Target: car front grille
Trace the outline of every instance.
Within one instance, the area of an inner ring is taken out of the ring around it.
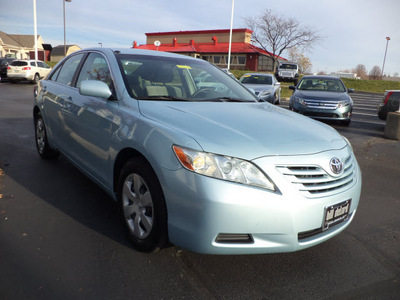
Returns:
[[[308,108],[321,109],[328,109],[332,110],[338,108],[338,102],[336,101],[317,100],[314,100],[304,99],[305,103]]]
[[[312,198],[328,196],[341,192],[350,188],[356,183],[355,165],[353,156],[351,155],[345,159],[343,173],[338,177],[334,177],[327,173],[324,169],[319,166],[277,166],[277,168],[284,177],[293,184],[298,191],[306,198]]]

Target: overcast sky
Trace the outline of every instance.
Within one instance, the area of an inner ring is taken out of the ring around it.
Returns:
[[[375,64],[382,69],[386,45],[386,36],[390,37],[385,63],[384,72],[392,76],[396,73],[400,73],[400,0],[337,0],[333,1],[321,0],[288,0],[284,1],[258,0],[235,0],[233,28],[246,28],[244,18],[258,15],[268,8],[278,14],[297,19],[301,24],[311,27],[322,36],[323,40],[310,51],[304,54],[309,57],[313,65],[313,72],[323,71],[328,73],[353,68],[358,64],[364,64],[369,72]],[[146,41],[145,33],[169,31],[229,29],[230,25],[232,0],[204,0],[200,1],[182,0],[74,0],[65,3],[66,9],[67,44],[75,44],[83,48],[97,46],[102,43],[103,47],[131,47],[134,40],[143,45]],[[63,0],[36,0],[38,34],[42,36],[44,42],[55,46],[64,44],[63,17]],[[33,0],[0,0],[0,30],[10,34],[33,34]],[[287,58],[287,52],[282,56]]]

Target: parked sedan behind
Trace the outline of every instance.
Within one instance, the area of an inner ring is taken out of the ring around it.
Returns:
[[[386,120],[388,112],[394,112],[400,110],[399,106],[400,104],[400,90],[389,90],[387,91],[386,91],[383,98],[382,103],[379,104],[378,109],[378,117],[383,120]]]
[[[7,75],[12,83],[14,83],[17,81],[27,80],[33,83],[37,83],[41,79],[48,75],[52,68],[43,61],[27,60],[13,60],[7,68]]]
[[[289,101],[289,109],[299,113],[316,119],[327,120],[335,120],[346,126],[350,125],[353,106],[352,98],[347,94],[355,91],[352,89],[347,89],[341,79],[337,77],[325,76],[304,76],[297,86],[289,86],[289,89],[294,90],[294,91]]]
[[[263,73],[245,73],[239,80],[242,84],[249,88],[253,90],[260,100],[260,101],[269,102],[273,104],[280,104],[281,87],[279,82],[278,82],[273,74]]]
[[[37,151],[42,159],[54,158],[62,153],[85,174],[105,190],[117,203],[128,236],[137,250],[149,252],[161,249],[170,243],[196,252],[215,254],[247,254],[297,251],[319,244],[342,232],[354,218],[360,198],[361,186],[361,172],[349,142],[331,127],[267,103],[259,103],[255,95],[233,78],[206,61],[170,53],[132,49],[116,49],[99,48],[78,51],[67,57],[57,65],[47,78],[39,82],[33,112]],[[194,79],[205,72],[214,80],[214,85],[203,87],[197,85]],[[222,87],[217,90],[209,86]]]

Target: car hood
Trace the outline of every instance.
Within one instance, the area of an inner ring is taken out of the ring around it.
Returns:
[[[249,84],[242,84],[248,88],[252,89],[256,92],[258,93],[264,91],[273,91],[274,89],[275,88],[271,85]]]
[[[306,90],[296,90],[294,96],[296,97],[308,99],[323,100],[338,100],[336,101],[343,100],[347,100],[351,99],[349,95],[345,92],[332,92],[313,90],[312,91]]]
[[[169,102],[139,101],[140,110],[143,115],[183,133],[197,141],[204,151],[250,160],[265,156],[311,154],[334,149],[341,149],[347,145],[344,139],[332,128],[322,123],[267,103],[233,103],[211,102]]]

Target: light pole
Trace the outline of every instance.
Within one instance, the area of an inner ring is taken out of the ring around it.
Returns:
[[[390,37],[386,37],[387,42],[386,45],[385,53],[383,62],[382,73],[382,79],[384,75],[384,69],[386,57],[388,45],[388,43],[390,39]]]
[[[37,35],[37,21],[36,4],[36,0],[33,0],[34,19],[34,36],[35,54],[35,60],[38,60],[38,52]]]
[[[63,14],[64,30],[64,56],[66,56],[66,26],[65,9],[65,2],[70,2],[73,0],[62,0],[63,2]]]
[[[230,32],[229,45],[228,56],[228,60],[227,69],[230,70],[231,53],[232,36],[233,21],[234,9],[234,0],[232,0],[232,4],[231,19]]]

